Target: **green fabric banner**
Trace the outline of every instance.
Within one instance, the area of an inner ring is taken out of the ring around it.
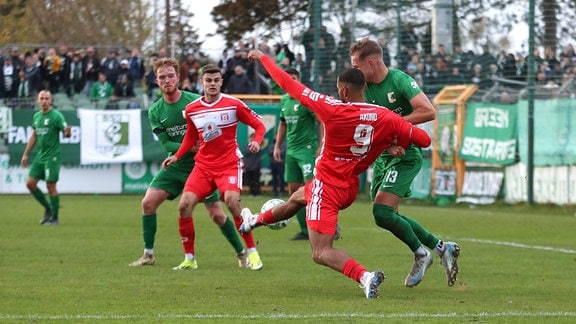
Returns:
[[[6,136],[8,140],[8,151],[10,158],[10,165],[19,165],[24,151],[32,130],[31,124],[33,114],[38,110],[14,110],[12,113],[12,126]],[[69,138],[64,138],[62,134],[59,139],[62,144],[62,163],[67,164],[80,165],[80,148],[81,134],[80,121],[75,110],[61,110],[68,124],[72,129],[72,136]],[[159,162],[164,160],[167,155],[153,134],[148,119],[148,111],[142,111],[140,115],[141,121],[143,158],[143,162]],[[262,117],[268,131],[262,147],[261,155],[263,159],[263,167],[268,165],[267,145],[273,141],[276,131],[276,126],[278,122],[279,109],[277,105],[250,105],[251,108]],[[246,125],[240,123],[238,126],[238,141],[241,149],[247,145],[247,140],[249,132]],[[31,153],[30,162],[35,157],[35,148]]]
[[[517,109],[516,105],[510,105],[491,103],[468,103],[466,110],[466,117],[463,134],[462,143],[459,153],[459,157],[464,160],[469,161],[502,165],[507,165],[515,163],[516,159],[517,141]]]
[[[576,101],[573,99],[559,99],[555,100],[536,100],[534,104],[534,166],[549,166],[572,165],[576,165]],[[518,126],[520,159],[524,163],[528,163],[528,105],[527,101],[521,101],[518,105]]]

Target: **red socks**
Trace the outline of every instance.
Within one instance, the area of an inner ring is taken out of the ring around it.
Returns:
[[[243,240],[245,244],[247,249],[254,248],[256,247],[255,241],[252,232],[242,235],[240,235]],[[236,228],[238,229],[242,223],[242,218],[238,215],[234,215],[233,218]]]
[[[182,245],[186,254],[194,254],[195,230],[193,221],[193,217],[180,218],[180,216],[178,220],[179,224],[179,231],[181,238]]]
[[[361,277],[363,273],[367,271],[364,267],[355,260],[351,258],[344,264],[342,271],[343,274],[348,277],[356,281],[356,282],[360,282]]]

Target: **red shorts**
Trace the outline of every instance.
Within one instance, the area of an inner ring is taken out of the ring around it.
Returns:
[[[325,235],[334,235],[336,232],[336,228],[338,221],[338,215],[339,211],[349,207],[356,199],[359,188],[359,184],[356,182],[351,183],[349,187],[345,188],[338,187],[326,184],[317,179],[315,179],[305,186],[305,198],[307,203],[306,214],[306,219],[308,228]]]
[[[226,191],[234,191],[241,192],[242,184],[242,162],[240,159],[237,164],[226,168],[219,168],[196,165],[188,177],[184,187],[184,192],[192,192],[197,196],[199,201],[201,201],[217,189],[220,191],[222,200]]]

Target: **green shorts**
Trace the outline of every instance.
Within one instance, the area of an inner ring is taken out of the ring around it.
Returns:
[[[312,179],[316,156],[316,151],[308,150],[302,150],[292,153],[287,153],[285,159],[285,173],[284,175],[286,183],[304,183],[305,180]]]
[[[381,156],[374,162],[373,174],[371,186],[371,197],[373,201],[378,191],[390,192],[402,198],[410,197],[411,193],[410,187],[414,179],[418,174],[422,165],[422,156],[420,150],[412,147],[406,150],[406,155],[400,158],[386,157]]]
[[[168,200],[173,200],[181,194],[184,188],[185,183],[189,174],[190,174],[190,170],[185,170],[169,166],[167,170],[160,169],[158,173],[154,177],[152,181],[150,182],[149,187],[157,189],[163,190],[170,193]],[[220,196],[218,190],[217,190],[203,200],[204,203],[211,202],[216,202],[220,200]]]
[[[40,159],[36,158],[30,167],[29,173],[29,177],[40,180],[44,180],[47,182],[57,182],[59,179],[59,173],[61,166],[61,157],[53,157],[46,161],[40,161]]]

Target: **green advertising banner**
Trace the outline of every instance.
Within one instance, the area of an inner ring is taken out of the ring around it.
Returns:
[[[555,100],[536,100],[534,104],[534,166],[549,166],[572,165],[576,165],[576,102],[572,99],[559,99]],[[527,101],[520,101],[518,105],[518,140],[520,159],[523,163],[527,163],[528,159],[528,105]]]
[[[468,103],[466,111],[466,119],[463,132],[462,144],[459,153],[459,157],[464,160],[469,161],[502,165],[507,165],[515,163],[516,159],[517,140],[517,109],[516,105],[510,105],[491,103]]]
[[[31,124],[33,115],[37,110],[14,110],[12,113],[12,126],[6,134],[10,159],[10,165],[19,165],[23,153],[29,138],[32,132]],[[80,164],[80,152],[81,134],[80,121],[76,111],[66,110],[61,111],[72,129],[72,136],[69,138],[65,138],[61,135],[60,140],[62,144],[62,162],[72,164]],[[140,115],[141,121],[141,132],[143,156],[143,162],[161,162],[167,157],[166,153],[158,142],[156,137],[152,132],[148,119],[148,115],[147,111],[142,111]],[[249,105],[253,110],[262,116],[262,120],[266,126],[267,132],[262,148],[261,154],[263,161],[263,167],[268,165],[267,145],[272,144],[276,131],[276,126],[278,122],[279,110],[277,105]],[[241,149],[247,145],[247,140],[249,131],[246,125],[238,124],[238,141]],[[31,154],[31,160],[35,154],[35,149]]]

